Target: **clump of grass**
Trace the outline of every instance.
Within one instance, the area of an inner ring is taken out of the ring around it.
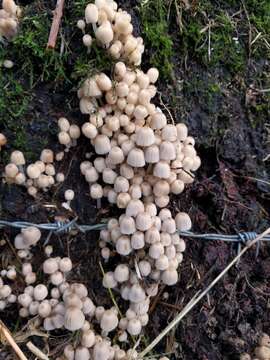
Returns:
[[[167,6],[165,0],[149,0],[141,4],[140,13],[142,25],[142,34],[145,41],[145,45],[146,49],[150,49],[149,57],[150,59],[150,64],[158,68],[161,74],[164,78],[168,78],[172,76],[173,64],[172,65],[173,46],[173,42],[169,34],[169,30],[167,16]]]

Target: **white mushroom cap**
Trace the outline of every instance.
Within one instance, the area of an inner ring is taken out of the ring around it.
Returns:
[[[163,141],[160,146],[160,159],[163,160],[168,161],[173,160],[176,158],[176,154],[175,147],[173,143],[169,141]]]
[[[188,135],[188,130],[186,125],[182,123],[180,123],[176,125],[177,132],[177,136],[178,140],[183,142],[184,141],[185,141]]]
[[[150,213],[142,212],[136,216],[136,228],[141,231],[145,231],[149,229],[152,225],[152,220],[150,215],[148,214]]]
[[[164,248],[162,244],[160,243],[155,243],[151,245],[149,249],[149,256],[154,259],[158,259],[160,256],[164,254]]]
[[[69,132],[68,131],[70,127],[70,124],[68,120],[69,119],[67,119],[63,117],[62,117],[58,119],[58,125],[61,131],[65,132]],[[43,153],[42,151],[41,155],[42,157],[42,153]],[[41,160],[43,161],[42,158]],[[46,162],[45,160],[44,162]]]
[[[74,360],[89,360],[90,358],[90,353],[88,349],[86,348],[88,347],[79,346],[75,349],[75,353]]]
[[[34,295],[33,293],[35,300],[40,301],[44,300],[47,296],[48,294],[48,290],[47,288],[44,284],[41,284],[37,285],[34,289]]]
[[[110,347],[107,341],[103,340],[101,342],[97,342],[94,347],[93,352],[93,360],[109,360],[110,356]]]
[[[36,282],[36,274],[32,272],[32,273],[27,274],[25,277],[25,281],[27,285],[32,284]]]
[[[28,308],[31,302],[33,301],[31,296],[29,294],[23,293],[18,296],[18,303],[22,306],[26,308]],[[8,289],[7,286],[8,285],[4,285],[0,290],[0,296],[3,297],[3,298],[9,296],[11,293],[11,290],[8,286]],[[6,293],[8,293],[8,295],[7,296],[3,296],[3,294],[7,294]],[[5,289],[10,290],[9,292]],[[6,292],[4,291],[6,290]]]
[[[43,270],[45,274],[51,274],[55,273],[58,269],[59,268],[58,264],[58,260],[57,262],[56,258],[50,258],[46,260],[45,260],[43,264]]]
[[[151,83],[153,84],[157,81],[159,76],[159,72],[158,69],[153,67],[154,68],[150,68],[147,72],[147,75]]]
[[[166,117],[163,113],[158,111],[152,115],[151,124],[151,128],[154,129],[159,130],[165,127],[167,123],[167,121]]]
[[[191,220],[188,214],[183,212],[181,212],[176,215],[175,220],[177,229],[181,231],[187,231],[191,229],[192,225]]]
[[[170,167],[168,163],[164,161],[161,161],[157,163],[154,168],[153,175],[158,177],[161,178],[168,179],[170,176],[171,171]]]
[[[171,286],[176,284],[178,280],[178,274],[175,268],[171,268],[169,267],[168,269],[163,272],[162,272],[161,276],[161,280],[162,280],[164,284]]]
[[[68,133],[63,131],[61,131],[60,133],[59,131],[58,138],[60,144],[68,146],[71,142],[71,139]]]
[[[129,320],[128,323],[127,330],[129,333],[130,334],[134,336],[139,335],[141,333],[142,327],[140,320],[136,318]]]
[[[139,213],[144,212],[144,206],[143,202],[137,199],[132,199],[129,203],[126,209],[126,215],[129,216],[136,217]]]
[[[128,281],[129,277],[129,267],[127,265],[123,264],[118,264],[114,271],[114,277],[117,282],[121,283],[127,281]]]
[[[41,237],[41,233],[39,229],[37,227],[31,226],[21,230],[22,235],[24,240],[24,243],[28,245],[29,246],[34,245],[38,242]]]
[[[157,259],[155,263],[156,269],[161,270],[166,270],[169,266],[169,260],[167,256],[163,254],[164,255],[162,255]]]
[[[142,276],[148,276],[151,272],[151,266],[150,262],[146,261],[147,260],[143,260],[138,263],[138,264],[140,272]]]
[[[16,150],[12,152],[11,155],[10,159],[11,163],[12,163],[19,166],[20,165],[24,165],[25,163],[25,159],[23,153],[20,151]]]
[[[155,227],[153,226],[145,232],[145,242],[149,244],[153,244],[159,242],[160,240],[160,234],[159,230]]]
[[[118,319],[117,315],[114,310],[106,310],[103,314],[101,318],[100,325],[101,329],[105,331],[105,332],[109,332],[113,330],[117,327],[118,323]]]
[[[127,161],[127,163],[133,167],[144,167],[145,165],[145,161],[144,154],[142,150],[137,148],[132,148],[128,154]]]
[[[130,254],[132,250],[129,236],[125,236],[123,235],[118,238],[116,242],[116,251],[121,255],[126,256]]]
[[[62,272],[58,271],[54,272],[54,273],[50,275],[50,280],[53,285],[58,286],[63,282],[64,282],[64,277]]]
[[[42,301],[39,305],[38,310],[38,314],[43,318],[47,318],[51,313],[51,306],[49,302],[47,301]]]
[[[136,231],[131,237],[131,245],[133,249],[138,250],[144,248],[145,243],[144,238],[144,233],[139,231]]]
[[[148,163],[155,163],[159,162],[160,158],[159,151],[159,147],[156,145],[152,145],[148,147],[144,150],[145,157],[145,161]]]
[[[136,231],[135,222],[133,218],[129,216],[123,216],[120,222],[120,229],[122,234],[126,234],[127,235],[132,234]]]
[[[136,139],[135,141],[138,146],[149,146],[154,144],[155,142],[155,136],[153,131],[150,127],[144,126],[146,127],[139,128],[136,133]]]
[[[177,130],[176,126],[171,124],[167,124],[162,130],[161,132],[161,136],[164,141],[172,141],[172,142],[177,140]]]
[[[11,178],[16,178],[14,177],[18,174],[19,170],[17,166],[15,164],[11,163],[5,166],[5,173],[6,177]]]
[[[29,178],[33,179],[37,179],[40,175],[41,173],[39,167],[35,164],[31,164],[27,167],[26,171]]]
[[[161,230],[164,232],[166,232],[170,234],[172,234],[176,232],[176,224],[174,219],[167,219],[163,221]]]
[[[90,317],[94,316],[96,307],[93,302],[89,297],[86,297],[81,299],[82,303],[82,310],[84,314],[89,316]]]
[[[92,199],[99,199],[103,197],[103,190],[101,185],[96,183],[94,184],[92,184],[90,188],[90,195]]]
[[[94,4],[88,4],[85,9],[85,19],[87,24],[91,23],[93,24],[97,23],[98,19],[98,9],[96,5]]]
[[[80,329],[83,325],[85,320],[85,317],[82,311],[79,309],[75,307],[71,307],[67,308],[64,318],[64,322],[65,328],[71,331],[75,331]]]
[[[110,23],[109,21],[104,21],[101,25],[96,31],[95,35],[97,39],[98,40],[104,45],[109,45],[110,43],[113,39],[114,34]]]
[[[138,284],[134,284],[130,289],[129,294],[129,299],[131,302],[138,303],[144,301],[146,296],[145,293],[145,292],[142,287]]]
[[[66,257],[62,258],[59,262],[59,267],[60,271],[66,273],[64,272],[68,272],[72,270],[72,263],[70,258],[69,257]]]
[[[75,195],[74,191],[70,189],[69,189],[65,191],[64,196],[66,201],[72,201],[74,199]]]
[[[82,132],[87,138],[91,139],[95,139],[98,133],[97,128],[92,124],[88,122],[87,122],[83,124],[82,128]]]
[[[105,288],[115,288],[117,286],[117,282],[114,276],[114,273],[112,272],[108,272],[104,274],[103,281],[102,283]]]
[[[81,339],[81,344],[87,348],[90,348],[94,346],[95,344],[95,334],[93,330],[90,329],[86,331],[83,331]]]
[[[40,161],[46,164],[49,163],[53,163],[54,159],[54,154],[52,150],[48,149],[43,149],[40,156]],[[60,122],[60,119],[59,120]]]
[[[172,193],[177,195],[183,192],[184,188],[184,182],[182,180],[176,179],[170,186],[170,190]]]
[[[90,167],[85,170],[85,178],[87,182],[92,183],[97,181],[99,177],[99,175],[95,168],[94,167]]]
[[[74,360],[75,351],[74,350],[73,346],[70,344],[69,344],[65,346],[64,349],[64,355],[67,360]]]
[[[110,149],[111,151],[111,146],[109,138],[105,135],[100,134],[102,135],[97,135],[94,141],[95,151],[97,154],[102,155],[109,153]]]

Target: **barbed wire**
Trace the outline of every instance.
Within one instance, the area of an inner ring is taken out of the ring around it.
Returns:
[[[34,226],[42,230],[45,230],[57,233],[65,233],[69,232],[74,229],[76,229],[84,233],[90,231],[101,230],[106,228],[108,224],[104,223],[89,225],[82,225],[77,222],[78,218],[75,218],[70,221],[57,221],[54,223],[45,223],[37,224],[29,222],[23,221],[14,221],[0,220],[0,228],[5,227],[11,227],[21,229],[23,229],[30,226]],[[211,241],[223,241],[227,242],[245,244],[250,241],[254,240],[258,236],[255,231],[249,232],[240,232],[236,234],[232,235],[228,235],[211,233],[200,234],[196,234],[190,231],[179,231],[179,235],[183,237],[197,238],[199,239]],[[266,235],[262,241],[270,242],[270,235]]]

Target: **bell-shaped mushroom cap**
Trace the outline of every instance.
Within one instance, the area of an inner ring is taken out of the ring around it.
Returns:
[[[136,136],[135,141],[138,146],[142,146],[144,147],[152,145],[155,143],[155,138],[154,131],[149,127],[145,126],[143,127],[138,129],[136,133]]]
[[[114,34],[113,31],[113,30],[109,21],[104,21],[98,28],[95,34],[97,39],[104,45],[109,45],[113,39]]]
[[[191,229],[192,225],[192,223],[190,218],[188,214],[183,212],[181,212],[177,214],[175,218],[176,226],[179,231],[187,231]]]
[[[51,313],[51,309],[52,311],[50,303],[46,300],[44,301],[43,301],[39,304],[38,311],[39,316],[43,317],[41,318],[47,318]]]
[[[60,271],[65,272],[63,273],[68,272],[72,270],[72,263],[70,258],[69,257],[66,257],[62,258],[59,262],[59,267]]]
[[[155,165],[154,170],[153,172],[154,176],[161,178],[168,179],[170,177],[171,171],[170,167],[168,163],[164,161],[161,161]]]
[[[169,267],[168,269],[162,272],[161,277],[162,282],[166,285],[167,285],[171,286],[176,284],[178,280],[178,275],[177,271],[173,268]]]
[[[19,169],[18,168],[15,164],[11,163],[5,166],[5,176],[9,178],[15,178],[15,176],[19,173]]]
[[[109,332],[113,330],[117,327],[118,323],[118,319],[117,315],[114,310],[109,309],[111,310],[106,310],[103,314],[101,318],[100,326],[102,330],[106,331],[104,332]]]
[[[40,231],[37,227],[31,226],[21,230],[23,237],[24,241],[28,246],[33,245],[35,245],[39,240],[41,236],[41,232]]]
[[[132,335],[135,336],[140,334],[142,329],[142,326],[140,320],[136,318],[129,320],[127,328],[127,330],[131,336]]]
[[[102,283],[105,288],[115,288],[117,286],[117,282],[114,276],[114,273],[110,271],[110,272],[105,273],[103,278],[103,282]]]
[[[128,154],[127,161],[127,163],[133,167],[144,167],[145,165],[145,160],[144,153],[141,149],[137,148],[132,148]]]
[[[90,353],[87,347],[82,346],[78,346],[75,350],[75,353],[74,360],[89,360],[90,358]]]
[[[176,158],[176,154],[175,147],[173,143],[169,141],[163,141],[160,146],[160,158],[161,160],[170,161],[175,159]]]
[[[117,252],[121,255],[126,256],[130,254],[132,250],[129,236],[125,236],[123,235],[118,238],[116,242],[116,248]]]
[[[128,281],[129,277],[129,267],[125,264],[118,264],[114,271],[114,277],[117,282],[121,283],[127,281]]]
[[[153,67],[154,68],[150,68],[147,72],[148,78],[149,76],[150,83],[154,84],[158,79],[159,75],[159,73],[158,69]]]
[[[159,148],[157,145],[152,145],[148,147],[144,150],[145,157],[145,161],[148,163],[155,163],[159,162],[160,159]]]
[[[104,73],[102,73],[98,75],[97,80],[96,80],[99,87],[102,91],[107,91],[111,90],[112,86],[112,82],[110,78]]]
[[[133,218],[129,216],[124,215],[121,220],[120,223],[120,229],[122,234],[124,234],[128,235],[132,234],[136,231],[135,222]]]
[[[162,112],[158,111],[154,113],[151,118],[151,128],[155,130],[159,130],[165,127],[167,123],[167,121],[166,117]]]
[[[75,331],[80,329],[84,325],[85,317],[82,311],[79,309],[75,307],[69,307],[68,309],[67,307],[64,317],[64,322],[65,328],[71,331]]]
[[[25,159],[23,153],[20,151],[16,150],[12,152],[11,155],[10,159],[11,163],[15,164],[16,165],[24,165],[25,163]]]
[[[87,24],[91,23],[93,24],[97,23],[98,19],[98,9],[96,5],[91,3],[92,4],[88,4],[85,9],[85,19]]]
[[[186,125],[182,123],[180,123],[176,125],[177,132],[177,136],[178,140],[183,142],[184,141],[185,141],[188,135],[188,130]]]
[[[110,140],[108,136],[101,134],[99,135],[97,135],[94,141],[95,150],[97,154],[102,155],[106,154],[110,152],[111,148]]]
[[[146,231],[151,228],[152,224],[152,220],[150,214],[146,212],[140,212],[136,217],[136,228],[141,231]]]
[[[64,353],[65,359],[70,360],[74,360],[74,357],[75,351],[72,345],[68,344],[70,345],[66,345],[64,349]]]
[[[268,360],[270,357],[270,348],[266,346],[260,346],[255,349],[255,354],[257,358],[258,356],[258,359],[263,360]]]
[[[40,156],[40,160],[44,163],[53,163],[54,159],[54,154],[52,150],[48,149],[43,149]],[[62,118],[58,120],[60,121],[62,119],[64,119],[65,118]]]
[[[84,346],[88,348],[89,348],[93,347],[96,341],[95,336],[95,334],[93,330],[89,329],[87,330],[82,332],[81,343]]]
[[[144,205],[142,201],[137,199],[132,199],[127,206],[126,211],[126,215],[129,216],[136,217],[139,213],[144,212]]]
[[[110,347],[107,341],[103,340],[101,341],[96,343],[93,350],[93,360],[109,360],[110,358]]]
[[[138,284],[134,284],[130,289],[129,294],[129,299],[131,302],[138,303],[144,301],[146,297],[145,292],[142,287]]]

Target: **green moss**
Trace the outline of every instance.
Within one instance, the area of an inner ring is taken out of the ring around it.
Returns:
[[[172,62],[173,48],[173,43],[169,33],[167,15],[167,6],[165,0],[149,0],[141,4],[140,13],[142,25],[142,30],[146,48],[149,52],[150,64],[158,68],[162,76],[165,78],[171,77],[173,68]]]

